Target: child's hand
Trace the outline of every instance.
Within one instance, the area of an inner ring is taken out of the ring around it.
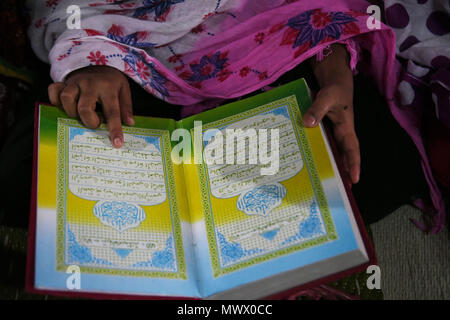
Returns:
[[[351,179],[352,183],[356,183],[359,181],[360,169],[360,152],[358,139],[356,135],[354,127],[353,106],[353,91],[339,84],[323,87],[318,93],[313,103],[304,116],[304,124],[308,127],[313,127],[322,120],[325,115],[333,122],[334,136],[342,154],[344,167]]]
[[[64,83],[53,83],[48,87],[50,102],[55,105],[62,106],[66,113],[71,117],[79,117],[84,125],[88,128],[95,129],[100,125],[102,121],[96,113],[96,103],[102,104],[103,114],[105,115],[112,145],[116,148],[120,148],[123,144],[122,122],[127,125],[134,125],[134,120],[132,114],[132,102],[129,84],[126,76],[121,72],[114,68],[106,66],[93,66],[80,69],[73,72],[67,77]]]
[[[352,183],[358,183],[360,175],[360,151],[358,139],[355,132],[353,110],[353,75],[348,65],[348,56],[345,48],[339,45],[332,45],[332,53],[320,62],[312,60],[314,72],[321,87],[313,103],[304,116],[304,122],[305,126],[310,127],[316,126],[323,118],[325,115],[332,121],[334,130],[334,135],[343,157],[343,164],[351,179]]]

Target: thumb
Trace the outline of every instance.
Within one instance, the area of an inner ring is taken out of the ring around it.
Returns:
[[[306,127],[315,127],[323,118],[335,104],[335,100],[332,95],[328,94],[323,91],[319,91],[316,98],[305,114],[303,118],[303,122]]]

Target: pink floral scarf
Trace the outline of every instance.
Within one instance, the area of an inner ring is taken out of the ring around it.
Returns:
[[[433,177],[423,146],[415,113],[399,108],[395,96],[399,80],[399,66],[395,58],[395,36],[391,29],[381,23],[380,29],[369,29],[367,10],[369,3],[362,0],[183,0],[32,0],[30,4],[33,14],[33,24],[29,31],[36,54],[42,59],[51,63],[51,75],[54,81],[61,81],[73,70],[92,65],[107,65],[118,69],[126,74],[150,93],[172,104],[185,105],[186,109],[196,112],[218,103],[223,99],[239,97],[268,85],[306,59],[318,54],[334,42],[345,44],[351,56],[350,65],[352,69],[371,73],[379,89],[386,97],[394,117],[410,135],[422,156],[424,172],[430,187],[434,222],[431,231],[437,232],[443,227],[445,211],[441,195]],[[73,4],[78,5],[81,10],[81,29],[67,29],[67,8]]]

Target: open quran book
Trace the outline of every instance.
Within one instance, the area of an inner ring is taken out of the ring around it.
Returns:
[[[135,117],[135,127],[123,127],[124,145],[119,149],[112,148],[105,125],[96,130],[87,129],[55,107],[38,105],[36,120],[34,183],[30,229],[27,284],[28,291],[84,295],[213,298],[260,298],[272,296],[301,285],[312,285],[363,269],[371,262],[372,249],[357,212],[349,199],[330,145],[322,125],[312,129],[303,127],[301,117],[311,103],[307,84],[301,79],[270,91],[180,120]]]

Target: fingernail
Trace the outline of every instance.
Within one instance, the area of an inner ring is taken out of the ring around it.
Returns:
[[[122,139],[117,137],[117,139],[116,137],[113,141],[114,147],[119,148],[122,146]]]
[[[317,122],[317,121],[312,115],[308,114],[306,114],[303,119],[303,121],[304,125],[309,126],[315,126]]]
[[[128,118],[127,116],[127,121],[128,125],[132,126],[135,125],[135,121],[134,121],[133,117],[129,116]]]

